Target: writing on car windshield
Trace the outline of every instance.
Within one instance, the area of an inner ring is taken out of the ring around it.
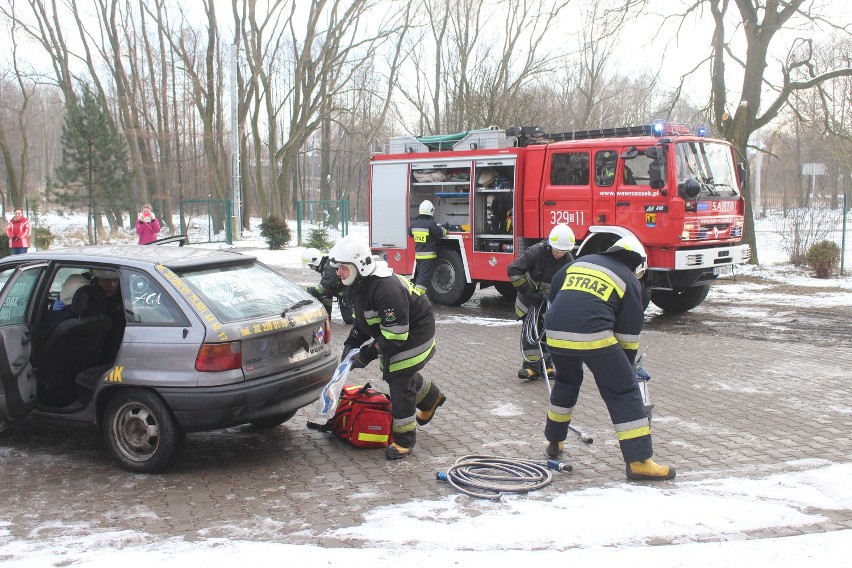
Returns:
[[[209,269],[188,271],[179,274],[185,283],[191,287],[209,309],[223,322],[278,315],[285,309],[307,298],[306,292],[278,273],[261,265],[255,264],[242,264],[236,266],[218,267]]]

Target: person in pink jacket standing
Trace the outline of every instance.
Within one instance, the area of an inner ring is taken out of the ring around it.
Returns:
[[[23,212],[21,208],[15,208],[13,216],[6,229],[7,236],[9,237],[9,246],[13,255],[21,254],[25,254],[30,245],[30,241],[31,229],[29,220],[23,216]]]
[[[161,227],[159,222],[154,215],[150,204],[145,204],[142,208],[142,210],[136,224],[136,231],[138,235],[138,244],[143,245],[150,243],[156,240]]]

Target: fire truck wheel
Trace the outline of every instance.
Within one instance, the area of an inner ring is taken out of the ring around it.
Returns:
[[[455,250],[440,248],[438,252],[438,256],[428,293],[429,298],[436,304],[452,306],[458,306],[469,300],[475,291],[476,283],[467,283],[464,268],[460,255]]]
[[[643,310],[647,310],[648,307],[651,302],[652,293],[651,289],[648,285],[647,278],[640,279],[642,294]]]
[[[499,281],[494,283],[494,286],[498,293],[509,301],[514,302],[517,294],[517,289],[509,282],[505,282]]]
[[[699,286],[683,288],[676,288],[672,290],[653,290],[651,294],[651,301],[666,313],[682,313],[690,310],[696,307],[707,297],[710,288],[710,284],[699,285]]]

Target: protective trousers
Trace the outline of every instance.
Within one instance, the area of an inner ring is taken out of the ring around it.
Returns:
[[[435,259],[418,259],[416,262],[414,277],[415,286],[425,291],[432,278],[437,260]]]
[[[394,442],[401,447],[410,448],[415,445],[416,437],[416,409],[427,410],[431,409],[440,394],[439,388],[430,380],[424,378],[418,371],[412,374],[397,375],[387,380],[389,387],[392,409]]]
[[[556,442],[565,440],[572,415],[583,379],[583,362],[592,373],[612,420],[624,459],[628,463],[649,458],[653,455],[649,421],[631,363],[623,351],[618,349],[596,356],[568,356],[555,352],[551,352],[557,375],[551,394],[550,404],[545,429],[546,440]]]

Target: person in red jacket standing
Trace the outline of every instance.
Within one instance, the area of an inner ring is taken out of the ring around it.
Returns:
[[[154,215],[150,204],[145,204],[136,223],[136,231],[138,235],[138,244],[143,245],[150,243],[156,240],[161,227],[159,222]]]
[[[6,231],[9,241],[9,246],[13,255],[21,254],[25,254],[30,245],[30,241],[31,229],[29,220],[23,216],[23,210],[17,207],[14,211],[13,217],[7,226]]]

